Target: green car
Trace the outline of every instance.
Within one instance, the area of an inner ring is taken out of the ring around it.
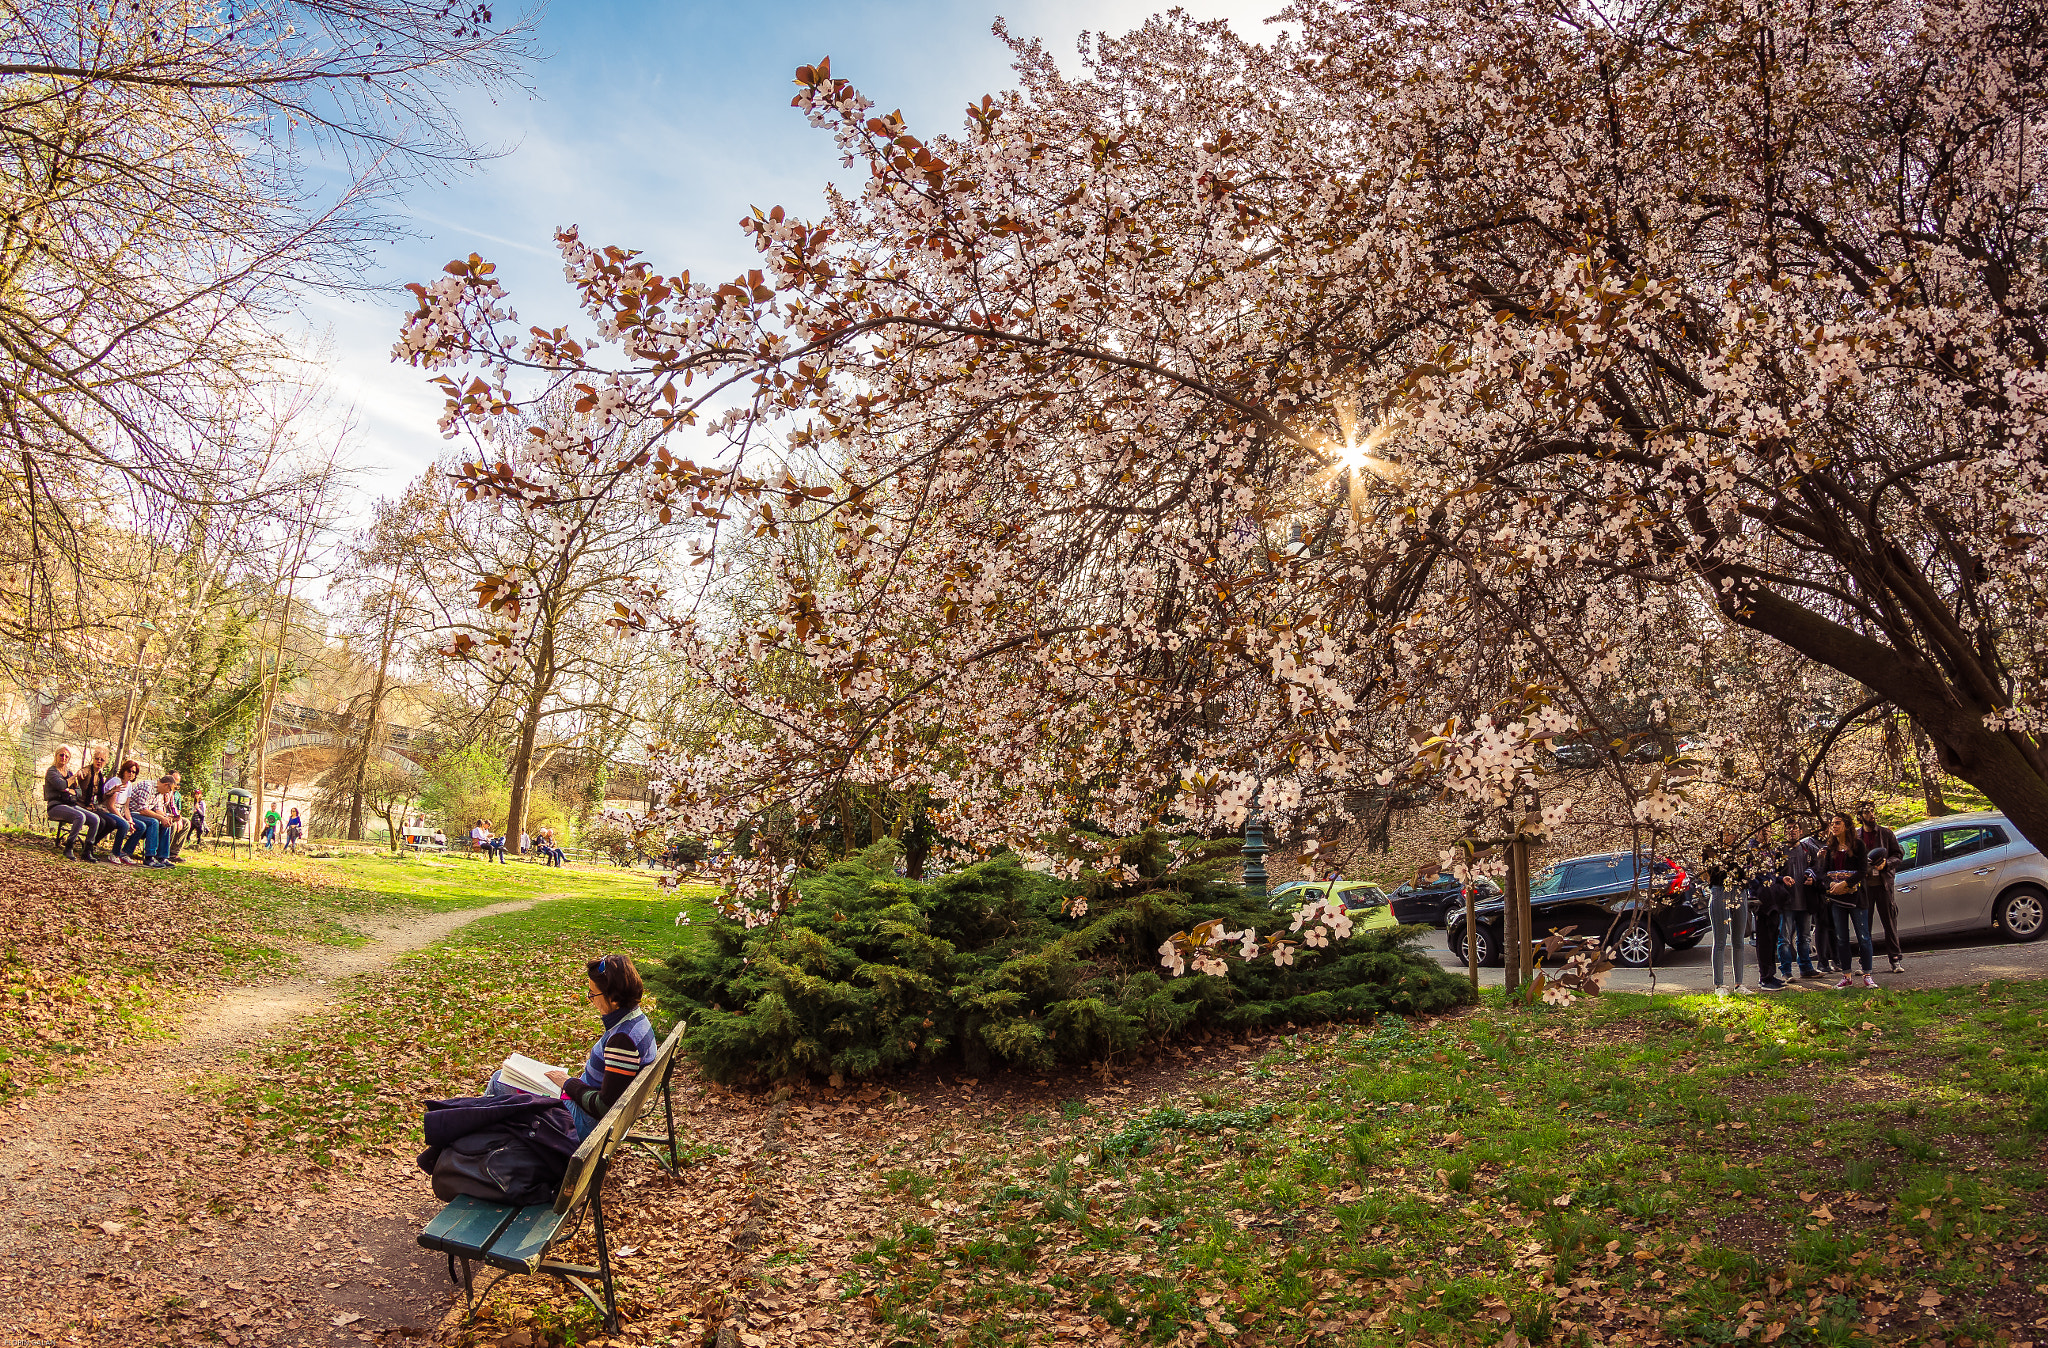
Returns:
[[[1276,910],[1292,912],[1314,899],[1328,898],[1332,889],[1347,911],[1367,910],[1384,906],[1388,903],[1387,895],[1377,886],[1369,882],[1341,880],[1337,881],[1290,881],[1276,887],[1269,892],[1270,905]]]

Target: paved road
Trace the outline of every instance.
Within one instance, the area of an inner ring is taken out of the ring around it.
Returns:
[[[1884,954],[1879,950],[1875,963],[1877,980],[1882,987],[1929,988],[1981,983],[1993,979],[2048,979],[2048,939],[2020,945],[2006,941],[1993,930],[1982,933],[1906,941],[1903,972],[1889,975]],[[1653,972],[1646,970],[1617,969],[1606,985],[1608,991],[1692,993],[1710,992],[1714,984],[1710,941],[1687,951],[1666,950],[1663,963]],[[1423,943],[1447,967],[1463,971],[1465,963],[1451,954],[1443,931],[1435,931]],[[1482,985],[1498,987],[1503,982],[1500,968],[1481,968]],[[1745,979],[1753,988],[1756,977],[1753,945],[1745,950]]]

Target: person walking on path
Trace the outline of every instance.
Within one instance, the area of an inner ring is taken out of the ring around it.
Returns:
[[[1723,827],[1719,843],[1707,846],[1704,857],[1710,896],[1709,916],[1713,934],[1713,965],[1716,997],[1729,995],[1723,978],[1728,962],[1732,960],[1735,994],[1746,995],[1750,990],[1745,986],[1743,948],[1749,937],[1748,905],[1743,867],[1747,855],[1733,827]]]
[[[207,805],[203,788],[195,785],[192,791],[189,815],[190,826],[187,839],[196,846],[205,841],[207,826]]]
[[[1898,934],[1895,873],[1901,856],[1899,839],[1893,831],[1877,822],[1875,801],[1865,800],[1857,803],[1858,837],[1870,854],[1882,847],[1884,856],[1872,862],[1869,884],[1871,906],[1881,921],[1890,970],[1894,975],[1902,970],[1902,949]]]
[[[278,827],[281,821],[281,817],[278,811],[272,805],[264,814],[262,839],[266,850],[270,849],[275,843]]]
[[[293,807],[286,825],[286,833],[285,852],[296,852],[303,832],[303,825],[298,809]]]

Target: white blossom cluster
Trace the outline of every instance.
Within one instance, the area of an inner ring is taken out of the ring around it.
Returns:
[[[962,858],[1009,846],[1063,874],[1083,864],[1049,843],[1075,824],[1122,836],[1176,822],[1220,835],[1259,809],[1275,839],[1319,835],[1426,790],[1522,831],[1521,802],[1542,793],[1545,746],[1572,735],[1610,760],[1618,738],[1667,744],[1705,724],[1712,757],[1744,745],[1757,699],[1734,664],[1696,687],[1693,672],[1739,628],[1897,700],[1961,761],[2000,751],[2048,763],[2038,706],[2048,705],[2048,389],[2039,319],[2048,302],[2036,187],[2048,169],[2036,76],[1993,7],[1889,1],[1823,12],[1629,5],[1560,22],[1528,8],[1367,0],[1299,6],[1279,47],[1260,47],[1179,15],[1089,45],[1085,79],[1018,41],[1018,88],[975,105],[957,134],[918,134],[822,66],[801,69],[795,104],[855,168],[812,220],[775,207],[742,221],[758,267],[712,282],[561,231],[556,242],[592,332],[520,331],[487,264],[473,260],[418,290],[394,356],[443,374],[447,428],[490,447],[469,476],[478,489],[561,511],[609,476],[643,509],[687,525],[691,583],[626,605],[670,640],[721,716],[665,769],[664,821],[699,836],[759,838],[725,873],[736,906],[772,914],[827,802],[851,787],[910,802]],[[1683,818],[1677,781],[1612,764],[1641,826],[1664,830]],[[488,432],[546,397],[574,398],[579,422],[522,438]],[[1786,128],[1765,166],[1752,154],[1754,101],[1768,93]],[[1926,191],[1903,202],[1895,164]]]

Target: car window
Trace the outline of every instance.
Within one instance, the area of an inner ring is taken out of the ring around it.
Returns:
[[[1900,856],[1895,868],[1900,871],[1910,870],[1925,864],[1931,859],[1931,834],[1922,833],[1899,836]]]
[[[1625,876],[1616,858],[1601,858],[1572,863],[1566,887],[1571,890],[1592,889],[1623,883]]]
[[[1532,899],[1542,897],[1559,892],[1562,888],[1568,868],[1560,865],[1554,865],[1532,879],[1529,892]]]
[[[1968,855],[2001,845],[2005,842],[2003,832],[1994,826],[1972,826],[1961,828],[1940,830],[1939,835],[1939,855],[1944,859]]]

